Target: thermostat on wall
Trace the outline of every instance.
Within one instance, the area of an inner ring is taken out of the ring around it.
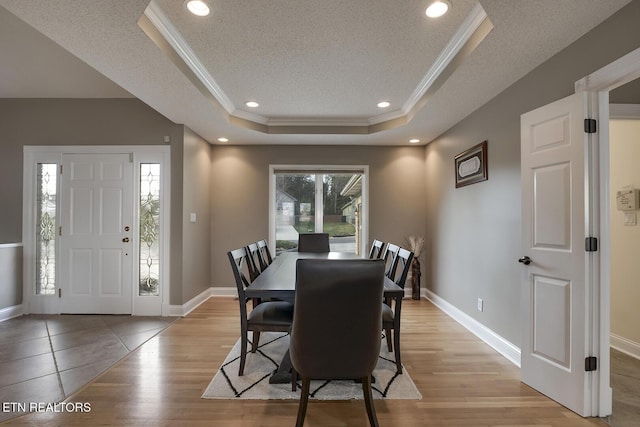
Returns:
[[[636,210],[640,209],[640,189],[625,189],[617,191],[616,202],[617,210],[624,211],[629,211]]]

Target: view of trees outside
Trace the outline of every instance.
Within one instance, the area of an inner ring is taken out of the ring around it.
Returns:
[[[351,173],[322,174],[308,173],[277,173],[276,178],[276,202],[277,206],[276,225],[276,241],[277,251],[293,249],[297,246],[297,233],[320,232],[329,233],[332,245],[338,242],[335,238],[344,238],[340,243],[352,243],[353,249],[348,251],[355,251],[355,239],[356,227],[349,207],[354,204],[356,197],[340,194],[355,174]],[[318,210],[315,205],[316,199],[316,179],[322,179],[322,200],[323,230],[315,230],[315,216]]]

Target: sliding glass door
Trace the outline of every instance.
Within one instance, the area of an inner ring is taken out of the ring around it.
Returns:
[[[330,234],[330,251],[361,253],[362,233],[363,188],[364,170],[360,169],[335,171],[323,170],[298,171],[290,170],[274,170],[275,188],[272,188],[273,206],[272,218],[275,218],[275,244],[276,254],[286,251],[293,251],[297,249],[298,233],[324,232]]]

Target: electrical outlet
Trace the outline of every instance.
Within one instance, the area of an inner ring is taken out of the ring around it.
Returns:
[[[482,312],[483,310],[483,299],[479,298],[478,297],[477,303],[477,307],[478,311]]]

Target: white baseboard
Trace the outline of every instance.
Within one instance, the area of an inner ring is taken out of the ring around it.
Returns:
[[[184,304],[180,305],[166,305],[163,309],[163,316],[175,316],[180,317],[188,315],[192,311],[211,297],[237,297],[237,291],[235,287],[210,287],[193,298]]]
[[[615,349],[630,356],[640,360],[640,343],[635,342],[618,335],[611,333],[610,336],[610,346]]]
[[[16,317],[20,316],[24,314],[24,312],[22,304],[14,306],[13,306],[1,309],[0,310],[0,322],[2,322],[10,319]]]
[[[426,298],[428,299],[441,310],[482,340],[483,341],[501,354],[515,365],[521,367],[521,353],[520,348],[516,346],[496,333],[454,306],[431,291],[426,290]]]

